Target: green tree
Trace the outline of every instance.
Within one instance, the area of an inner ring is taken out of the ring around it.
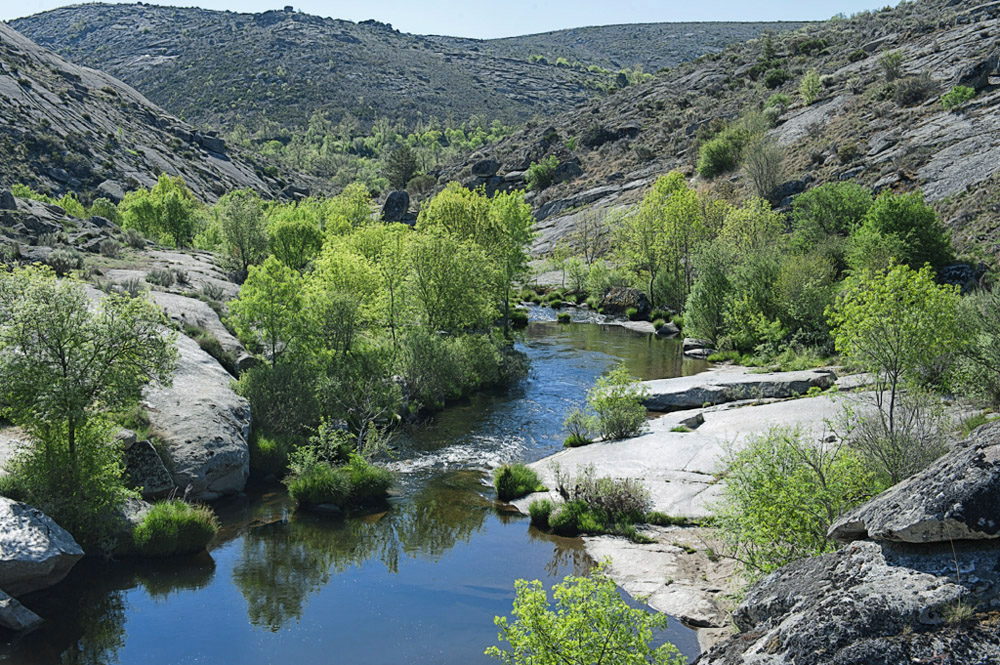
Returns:
[[[804,246],[811,247],[832,235],[846,236],[857,228],[872,205],[873,200],[869,190],[852,181],[827,183],[810,189],[794,198],[792,204],[792,217],[796,240]]]
[[[822,91],[822,86],[819,74],[816,70],[809,70],[803,77],[800,83],[799,90],[799,94],[805,104],[810,105],[816,101]]]
[[[258,263],[266,256],[268,241],[263,206],[258,195],[250,190],[241,190],[228,193],[221,197],[213,210],[219,221],[226,253],[244,275],[250,266]]]
[[[493,646],[486,650],[486,654],[508,665],[680,665],[686,661],[673,644],[666,643],[656,648],[652,646],[653,634],[666,628],[668,617],[639,608],[631,608],[621,597],[613,580],[607,576],[602,567],[598,567],[589,577],[568,577],[553,587],[554,608],[550,608],[548,596],[541,581],[516,580],[515,586],[516,595],[513,606],[513,620],[498,616],[494,620],[499,632],[498,641],[510,645],[503,647]]]
[[[128,193],[120,205],[123,229],[134,228],[149,237],[170,242],[179,248],[189,245],[196,232],[198,203],[180,176],[173,178],[161,173],[157,184],[150,190],[137,190]]]
[[[918,192],[907,194],[886,193],[878,197],[866,213],[859,230],[867,234],[869,243],[874,238],[881,237],[887,242],[898,246],[898,251],[893,258],[915,269],[927,264],[938,268],[952,259],[953,253],[948,231],[940,221],[933,209],[924,202],[922,194]],[[853,265],[857,268],[869,267]]]
[[[398,148],[390,153],[386,161],[385,174],[391,186],[396,189],[403,189],[417,171],[417,158],[413,151],[408,145],[404,143]]]
[[[597,428],[604,439],[620,439],[634,436],[640,432],[645,421],[646,411],[643,401],[648,392],[644,385],[637,379],[631,375],[624,364],[619,364],[610,372],[600,377],[593,388],[587,393],[587,404],[597,416]]]
[[[231,302],[229,320],[242,340],[250,344],[263,345],[270,358],[272,365],[276,365],[283,354],[297,343],[302,333],[301,319],[303,278],[299,273],[272,256],[259,265],[250,267],[247,279],[241,289],[239,297]]]
[[[726,308],[731,297],[733,288],[730,279],[731,254],[722,243],[713,242],[701,249],[694,257],[693,262],[697,277],[686,303],[684,313],[685,330],[693,334],[715,342],[724,334]]]
[[[721,501],[715,508],[717,529],[727,546],[727,554],[741,562],[748,577],[756,579],[800,558],[821,554],[835,549],[835,543],[827,537],[828,529],[836,519],[883,488],[857,454],[844,444],[810,443],[800,430],[773,427],[763,435],[749,438],[743,447],[730,447],[722,461],[725,472]]]
[[[730,246],[738,258],[762,253],[773,255],[774,250],[780,246],[780,241],[784,231],[784,219],[781,214],[773,210],[769,202],[759,197],[751,197],[741,207],[731,209],[725,216],[719,238]]]
[[[274,257],[293,270],[301,271],[305,269],[321,249],[323,242],[323,235],[316,222],[298,211],[292,210],[285,214],[272,219],[268,229],[270,251]]]
[[[851,276],[845,283],[844,290],[835,303],[827,312],[834,334],[836,348],[846,362],[871,372],[878,380],[875,392],[878,408],[886,414],[887,432],[891,437],[896,431],[895,409],[899,390],[907,383],[917,384],[924,380],[962,345],[965,332],[960,329],[958,315],[959,297],[957,287],[935,284],[933,272],[928,266],[915,271],[904,265],[894,265],[886,273],[866,271]],[[886,392],[889,400],[886,405],[883,396]]]

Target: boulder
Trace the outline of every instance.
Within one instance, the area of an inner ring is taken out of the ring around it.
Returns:
[[[99,216],[91,216],[88,221],[98,228],[103,229],[111,230],[113,231],[118,230],[118,226],[106,218]]]
[[[474,176],[481,178],[490,178],[496,175],[500,168],[500,164],[496,160],[490,159],[484,159],[476,162],[471,166],[471,171]]]
[[[750,373],[744,368],[725,368],[692,376],[643,382],[649,391],[644,403],[647,409],[660,412],[669,412],[697,408],[749,399],[783,399],[806,394],[810,388],[817,387],[823,389],[829,388],[835,381],[835,373],[830,370],[809,370],[792,372]]]
[[[211,306],[201,300],[163,291],[151,291],[150,296],[155,303],[160,306],[171,319],[181,325],[195,326],[204,330],[216,339],[223,350],[236,358],[246,353],[246,349],[229,331],[222,323],[218,314]]]
[[[646,295],[640,290],[628,287],[612,287],[605,292],[599,303],[599,308],[603,309],[605,314],[612,316],[626,316],[627,309],[634,308],[638,311],[638,318],[647,318],[652,308]]]
[[[18,595],[46,588],[61,581],[85,553],[71,535],[39,509],[0,496],[0,587],[12,594]]]
[[[156,450],[150,441],[137,441],[127,448],[123,454],[125,466],[125,476],[130,486],[140,489],[144,499],[154,499],[166,497],[175,487],[173,479]]]
[[[16,201],[12,194],[9,190],[0,190],[0,210],[16,210],[17,206]]]
[[[126,193],[124,188],[119,182],[112,180],[105,180],[98,185],[97,189],[100,195],[110,200],[116,204],[121,202],[124,198]]]
[[[682,342],[682,350],[687,351],[698,349],[710,348],[714,345],[710,340],[695,338],[684,338]]]
[[[681,332],[679,327],[671,321],[669,321],[656,330],[657,337],[664,338],[672,338],[678,336]]]
[[[830,529],[830,536],[842,541],[848,541],[867,538],[910,543],[946,543],[962,540],[992,540],[1000,538],[1000,421],[981,426],[970,437],[926,469],[901,482],[839,519]]]
[[[6,594],[3,590],[0,590],[0,626],[9,630],[20,632],[30,630],[40,625],[43,621],[39,616],[22,605],[15,599]]]
[[[787,565],[750,589],[732,617],[740,633],[715,645],[698,658],[697,665],[769,664],[820,665],[856,665],[908,663],[1000,663],[1000,646],[993,621],[947,622],[948,611],[960,602],[983,611],[996,611],[1000,580],[996,548],[983,543],[957,543],[954,552],[946,543],[927,549],[866,541],[853,543],[835,553],[803,559]]]
[[[382,213],[382,219],[387,222],[398,222],[403,220],[406,216],[409,209],[410,201],[409,195],[406,191],[398,190],[389,193],[383,206]]]
[[[553,184],[559,184],[574,179],[583,175],[583,170],[576,161],[566,161],[557,165],[553,173]]]
[[[193,500],[211,500],[243,490],[249,473],[248,439],[251,420],[249,402],[234,392],[231,386],[232,377],[190,338],[180,335],[177,340],[179,362],[170,387],[152,386],[146,390],[145,400],[151,423],[165,443],[170,459],[167,463],[175,484]]]

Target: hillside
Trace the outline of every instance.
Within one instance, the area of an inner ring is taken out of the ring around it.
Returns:
[[[248,187],[273,196],[281,189],[276,181],[258,176],[254,166],[226,147],[224,142],[211,133],[203,133],[152,104],[136,90],[109,75],[70,63],[37,45],[0,22],[0,151],[4,156],[0,171],[0,188],[22,183],[54,194],[77,192],[86,195],[97,194],[118,200],[128,189],[153,186],[159,174],[182,175],[196,196],[210,202],[232,189]]]
[[[747,40],[776,24],[716,24],[595,28],[493,42],[404,34],[383,23],[334,20],[285,10],[251,14],[141,5],[86,4],[57,9],[12,22],[14,28],[73,61],[107,71],[136,87],[158,104],[188,120],[220,129],[242,124],[255,128],[266,119],[284,127],[304,127],[316,110],[324,111],[335,125],[348,114],[368,128],[377,117],[403,121],[411,128],[422,118],[452,118],[460,123],[476,114],[509,123],[567,110],[615,85],[615,74],[555,65],[556,56],[581,61],[583,65],[621,63],[652,68],[668,66],[720,48],[725,42]],[[552,63],[527,61],[530,54],[553,54]],[[656,56],[636,58],[644,50]]]
[[[637,201],[657,176],[679,168],[694,176],[699,146],[776,94],[768,136],[784,154],[779,187],[770,193],[776,205],[808,187],[828,181],[852,179],[873,189],[922,190],[950,227],[959,249],[990,256],[1000,255],[1000,99],[997,44],[1000,3],[956,2],[952,0],[928,0],[811,26],[775,37],[770,47],[760,38],[680,66],[653,79],[527,127],[442,173],[441,183],[453,179],[500,188],[523,186],[525,168],[553,154],[572,177],[530,197],[541,221],[537,252],[551,251],[557,238],[569,231],[587,205],[605,209]],[[711,181],[698,177],[699,184],[729,198],[751,191],[746,176],[740,169]],[[953,110],[944,110],[940,96],[958,84],[975,88],[976,97]],[[817,100],[806,106],[797,91],[804,75],[813,69],[821,76]],[[495,180],[472,176],[472,165],[488,157],[501,165]],[[898,50],[900,56],[894,77],[885,72],[884,55]]]

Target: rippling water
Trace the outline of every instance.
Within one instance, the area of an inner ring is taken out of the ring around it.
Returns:
[[[526,519],[497,508],[486,481],[492,468],[507,461],[538,459],[560,449],[564,414],[581,402],[595,378],[622,358],[634,374],[647,379],[697,373],[705,364],[682,358],[679,343],[614,327],[533,321],[521,345],[533,363],[531,374],[516,387],[480,395],[450,407],[428,424],[410,429],[396,440],[400,486],[387,511],[343,520],[292,514],[286,494],[275,487],[249,488],[246,495],[216,503],[224,527],[207,555],[159,563],[84,561],[58,587],[21,598],[25,604],[48,620],[41,629],[0,646],[0,663],[246,663],[469,664],[490,662],[481,652],[496,640],[493,615],[510,613],[515,578],[538,578],[550,585],[567,574],[585,572],[590,563],[579,541],[548,536],[531,529]],[[698,653],[693,633],[675,622],[665,635],[691,657]]]

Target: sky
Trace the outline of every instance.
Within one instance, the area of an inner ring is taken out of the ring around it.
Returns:
[[[740,0],[570,0],[507,0],[501,3],[471,2],[467,0],[436,0],[432,2],[412,0],[284,0],[297,9],[312,14],[355,21],[374,19],[391,24],[401,31],[418,34],[432,34],[479,38],[489,38],[520,35],[580,26],[669,21],[734,21],[825,20],[838,13],[849,14],[888,5],[887,0],[773,0],[759,2]],[[282,0],[160,0],[151,4],[198,7],[243,12],[259,12],[282,7]],[[8,20],[71,4],[65,0],[0,0],[0,20]]]

